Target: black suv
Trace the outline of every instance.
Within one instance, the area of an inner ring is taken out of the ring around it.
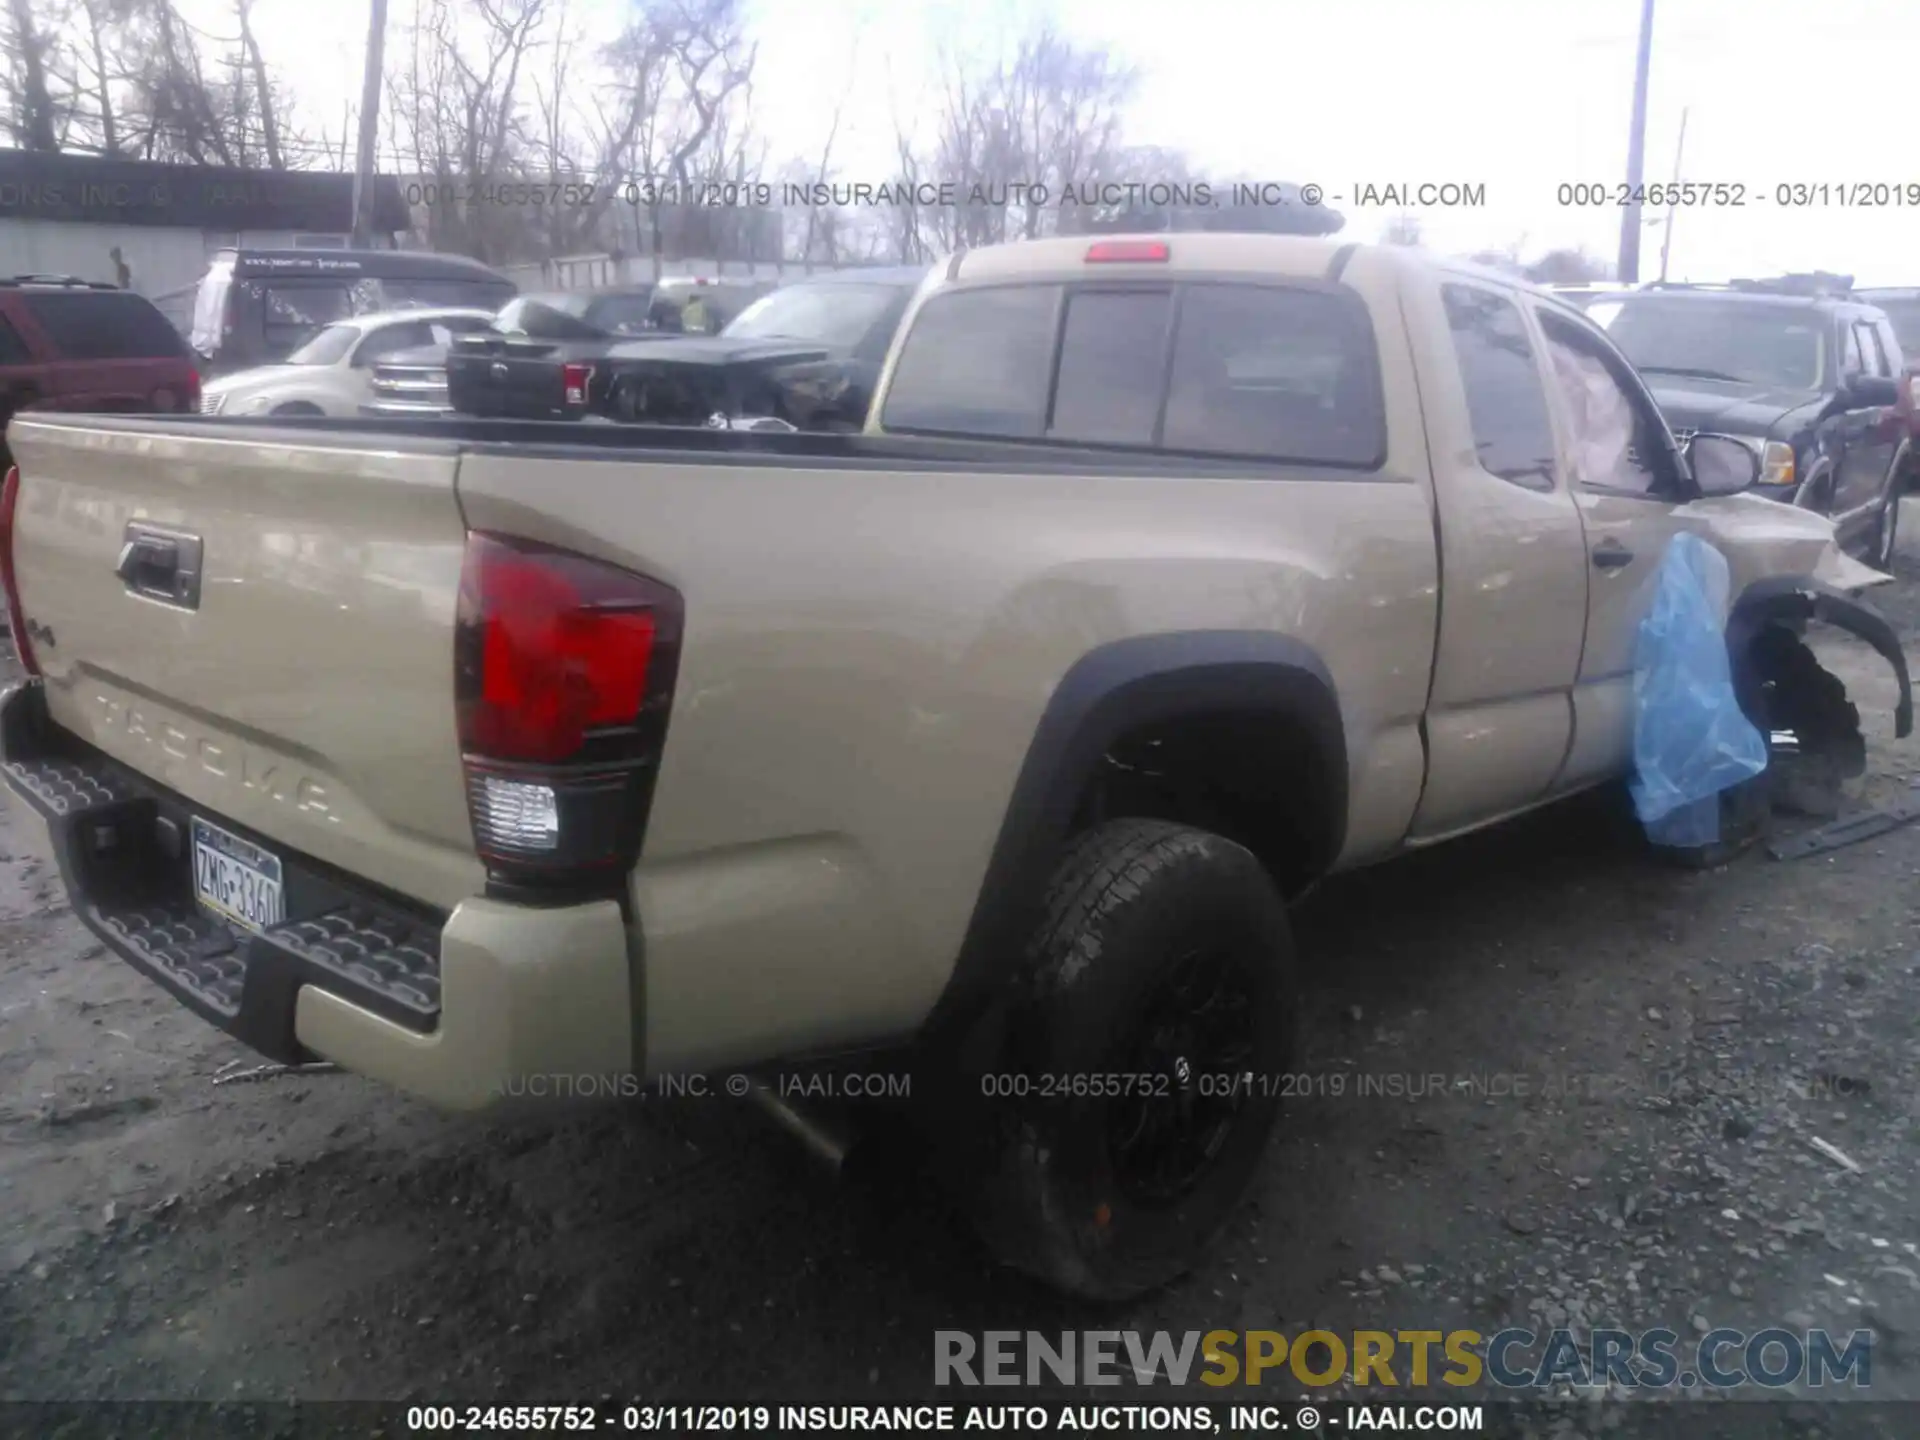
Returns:
[[[1705,430],[1746,440],[1762,460],[1760,492],[1832,517],[1841,543],[1881,569],[1892,561],[1908,442],[1900,405],[1904,362],[1896,331],[1884,312],[1853,294],[1849,277],[1819,274],[1717,285],[1651,285],[1635,290],[1581,297],[1578,303],[1609,333],[1639,370],[1680,440]]]

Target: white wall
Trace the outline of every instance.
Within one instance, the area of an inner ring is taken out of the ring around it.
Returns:
[[[183,228],[0,218],[0,275],[53,274],[109,283],[119,283],[111,252],[116,245],[130,271],[130,288],[152,300],[184,336],[191,330],[195,291],[214,251],[234,247],[273,249],[345,244],[347,236],[288,231],[207,231]]]
[[[117,246],[132,273],[132,288],[148,295],[193,282],[205,270],[206,250],[203,232],[196,230],[73,222],[0,219],[0,276],[33,273],[69,275],[88,280],[118,283],[110,251]]]

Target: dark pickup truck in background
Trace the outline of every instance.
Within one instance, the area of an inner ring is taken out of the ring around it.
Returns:
[[[473,353],[484,353],[514,363],[524,356],[546,356],[552,345],[585,341],[596,347],[619,338],[657,334],[650,314],[655,300],[652,287],[621,287],[568,292],[541,292],[516,297],[502,308],[485,334],[474,336]],[[372,400],[361,408],[364,415],[397,418],[451,414],[447,375],[448,345],[431,345],[395,352],[376,366],[370,382]]]
[[[1665,284],[1584,296],[1577,301],[1633,361],[1678,437],[1709,431],[1747,442],[1761,461],[1759,492],[1832,518],[1841,544],[1877,568],[1888,569],[1896,546],[1900,494],[1911,479],[1915,443],[1900,408],[1909,390],[1901,344],[1889,315],[1853,288],[1847,276],[1811,274],[1715,285]]]
[[[860,429],[893,334],[927,271],[914,267],[841,272],[797,281],[760,298],[715,337],[652,332],[640,337],[607,336],[581,321],[577,332],[554,326],[536,337],[496,333],[460,338],[447,358],[448,398],[454,412],[491,418],[578,419],[592,416],[621,423],[695,425],[773,419],[801,429],[850,430]]]

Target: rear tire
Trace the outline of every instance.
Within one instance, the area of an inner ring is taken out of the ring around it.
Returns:
[[[1016,1091],[988,1102],[989,1141],[974,1201],[978,1228],[999,1259],[1077,1297],[1120,1300],[1155,1290],[1189,1270],[1250,1189],[1278,1111],[1278,1083],[1294,1059],[1297,1016],[1291,934],[1282,898],[1252,853],[1214,834],[1160,821],[1120,820],[1078,838],[1054,875],[1009,1020],[999,1091]]]

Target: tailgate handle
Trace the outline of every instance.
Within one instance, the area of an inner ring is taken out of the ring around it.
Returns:
[[[197,611],[200,598],[202,542],[199,536],[159,528],[136,521],[128,523],[115,572],[129,593],[179,608]]]

